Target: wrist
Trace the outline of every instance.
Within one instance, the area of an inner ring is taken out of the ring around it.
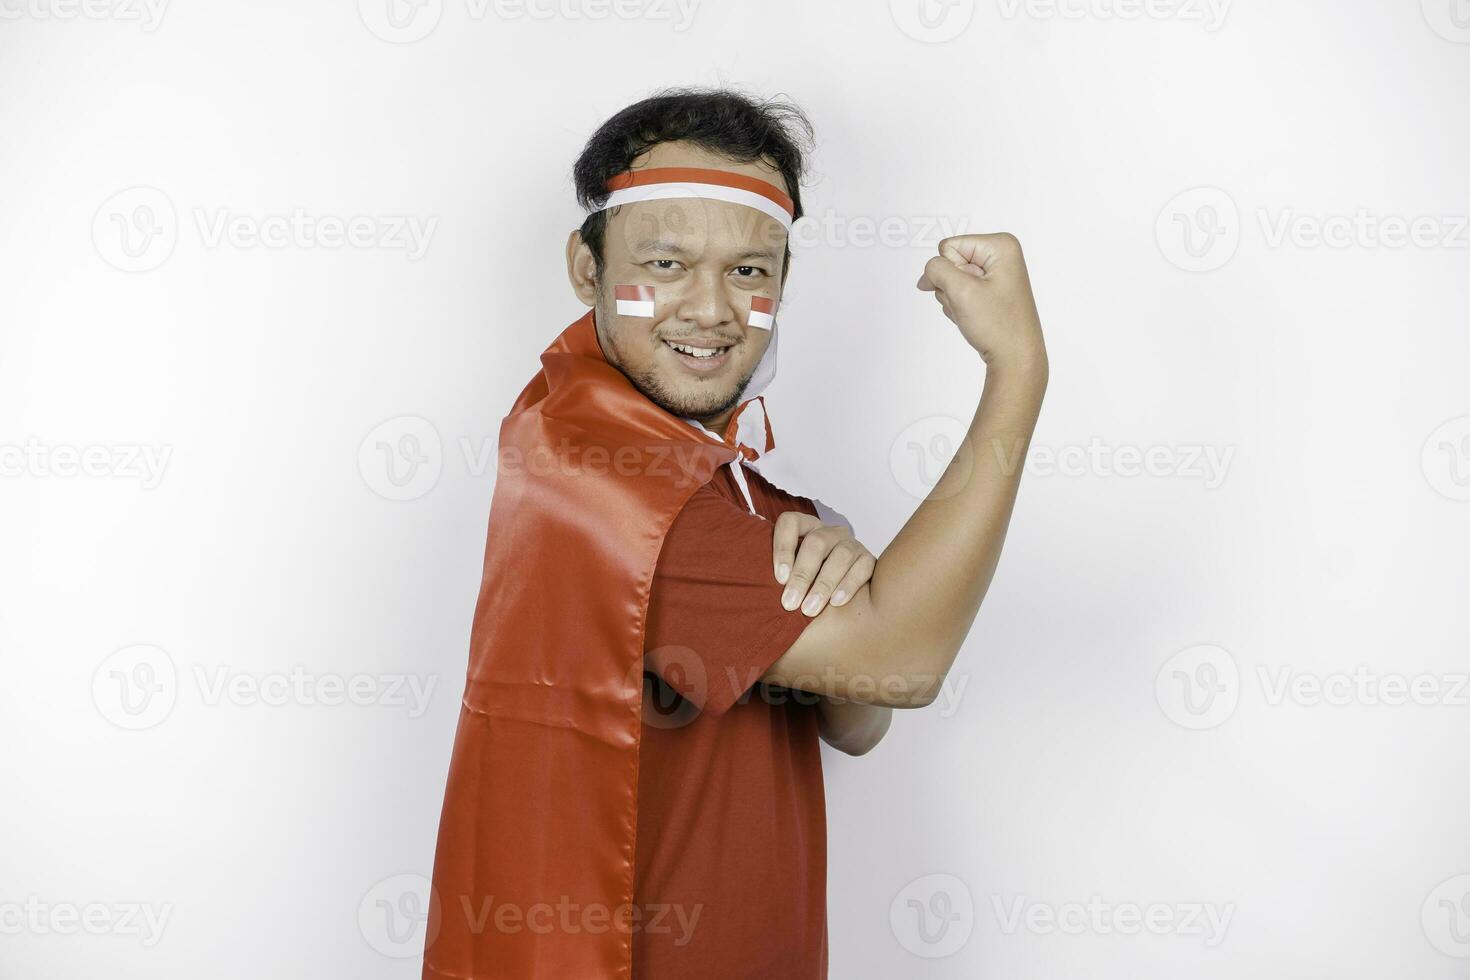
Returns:
[[[1037,342],[1036,344],[1010,349],[1002,353],[994,351],[984,357],[987,381],[993,378],[1024,384],[1034,385],[1044,388],[1049,376],[1049,360],[1044,344]]]

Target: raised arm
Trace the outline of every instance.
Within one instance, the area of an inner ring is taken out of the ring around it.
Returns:
[[[876,562],[870,581],[841,605],[827,604],[761,679],[767,682],[850,701],[894,707],[921,707],[933,701],[974,620],[997,567],[1030,441],[1048,380],[1048,360],[1021,247],[1013,235],[966,235],[944,240],[926,266],[917,288],[930,292],[986,364],[984,387],[964,441],[937,484]],[[804,593],[809,582],[800,582],[794,570],[790,584]]]

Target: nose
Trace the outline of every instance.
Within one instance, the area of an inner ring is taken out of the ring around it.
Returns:
[[[675,314],[681,322],[703,330],[711,330],[735,324],[736,312],[730,300],[723,275],[714,270],[698,270],[688,276]]]

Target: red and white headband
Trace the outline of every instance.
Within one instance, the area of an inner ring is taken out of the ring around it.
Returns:
[[[611,192],[602,204],[590,209],[594,212],[626,204],[659,199],[698,198],[724,201],[754,208],[777,220],[789,234],[794,218],[794,203],[791,197],[772,184],[761,179],[717,169],[680,167],[659,167],[621,173],[608,180],[605,188]]]

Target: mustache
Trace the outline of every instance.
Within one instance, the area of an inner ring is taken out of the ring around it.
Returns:
[[[697,346],[733,346],[743,343],[744,337],[726,338],[701,334],[683,337],[659,336],[661,341],[686,344]]]

